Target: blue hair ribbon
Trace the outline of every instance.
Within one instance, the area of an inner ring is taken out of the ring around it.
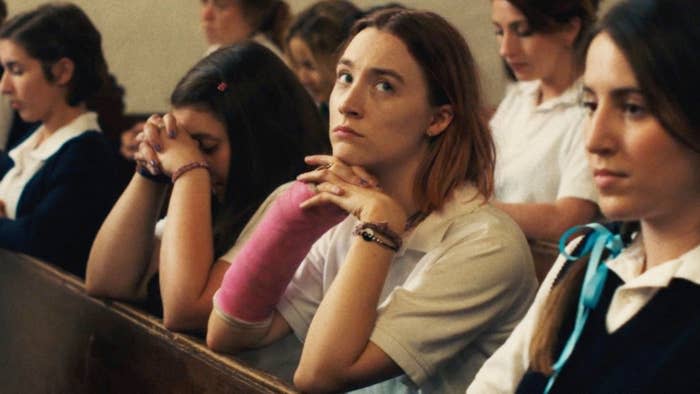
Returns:
[[[598,303],[605,284],[608,271],[606,263],[601,260],[605,249],[610,252],[608,258],[614,258],[622,251],[624,244],[619,234],[612,233],[607,227],[597,223],[593,223],[585,225],[572,227],[563,234],[559,242],[559,251],[568,261],[575,261],[590,253],[590,256],[580,294],[574,327],[557,360],[552,366],[553,372],[549,379],[543,393],[548,394],[559,374],[571,355],[577,342],[581,336],[590,311],[594,309]],[[592,232],[585,236],[583,248],[575,255],[569,254],[565,249],[567,241],[572,234],[583,229],[592,229]]]

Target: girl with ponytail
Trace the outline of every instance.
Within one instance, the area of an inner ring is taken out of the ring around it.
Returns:
[[[619,3],[607,15],[589,37],[582,102],[587,111],[586,146],[589,165],[600,196],[600,208],[608,219],[620,222],[606,227],[589,225],[591,232],[567,246],[544,282],[529,313],[502,347],[485,363],[467,393],[524,392],[626,392],[698,392],[700,388],[700,366],[694,361],[700,348],[700,319],[696,312],[700,304],[700,120],[695,97],[700,84],[698,73],[700,59],[695,55],[700,48],[700,4],[691,0],[630,0]]]

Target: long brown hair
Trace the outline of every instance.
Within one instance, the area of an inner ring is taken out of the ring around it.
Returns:
[[[530,368],[534,371],[548,375],[552,373],[552,369],[556,356],[563,346],[561,339],[561,332],[564,322],[572,318],[575,314],[579,296],[582,287],[584,275],[590,256],[586,255],[574,262],[565,262],[571,265],[561,268],[566,271],[556,279],[542,311],[538,324],[529,347],[530,360]],[[620,235],[625,246],[632,242],[633,235],[639,231],[639,222],[611,222],[606,225],[609,230]],[[576,250],[582,245],[586,239],[582,239],[572,255],[578,254]],[[600,261],[607,259],[609,255],[605,250]]]
[[[650,111],[660,122],[668,133],[680,143],[700,154],[700,117],[695,98],[700,81],[700,57],[695,55],[700,48],[700,27],[694,17],[700,14],[700,4],[695,0],[628,0],[620,3],[610,10],[586,39],[588,44],[596,34],[606,33],[624,55],[634,73]],[[576,297],[581,291],[585,261],[580,261],[566,275],[559,285],[555,286],[547,300],[530,347],[531,369],[549,375],[556,351],[561,347],[559,339],[562,322],[574,312]],[[638,223],[629,223],[619,231],[623,237],[638,229]]]
[[[304,157],[310,154],[328,151],[328,138],[321,118],[312,100],[294,74],[279,58],[266,48],[252,41],[247,41],[219,49],[197,63],[178,83],[171,96],[172,107],[194,107],[208,111],[225,125],[231,151],[228,176],[222,203],[213,200],[215,251],[217,256],[226,252],[262,201],[279,185],[292,180],[306,168]],[[221,91],[217,88],[222,82],[227,86]]]
[[[362,30],[372,27],[392,34],[404,42],[413,57],[421,67],[429,88],[429,101],[432,106],[451,105],[454,113],[452,121],[445,131],[434,137],[430,137],[427,154],[419,167],[413,192],[420,210],[425,213],[440,209],[452,191],[464,181],[472,182],[487,199],[493,193],[493,176],[495,157],[494,146],[490,131],[482,115],[482,99],[475,62],[467,43],[459,32],[443,18],[432,12],[398,9],[390,9],[374,13],[358,21],[352,29],[349,41]]]

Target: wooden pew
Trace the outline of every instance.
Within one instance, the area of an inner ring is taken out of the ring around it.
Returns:
[[[23,255],[0,250],[0,393],[294,393],[294,389],[275,377],[248,367],[230,357],[220,355],[208,350],[200,339],[170,332],[164,328],[159,320],[129,305],[96,299],[86,295],[80,280],[46,264]]]

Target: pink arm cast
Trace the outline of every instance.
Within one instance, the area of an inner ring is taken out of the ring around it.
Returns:
[[[297,181],[286,191],[275,200],[234,260],[224,276],[221,286],[214,296],[214,304],[220,312],[234,319],[252,323],[264,321],[270,316],[297,268],[309,251],[314,242],[325,232],[346,217],[347,213],[332,205],[303,209],[299,208],[299,204],[316,194],[309,185]]]

